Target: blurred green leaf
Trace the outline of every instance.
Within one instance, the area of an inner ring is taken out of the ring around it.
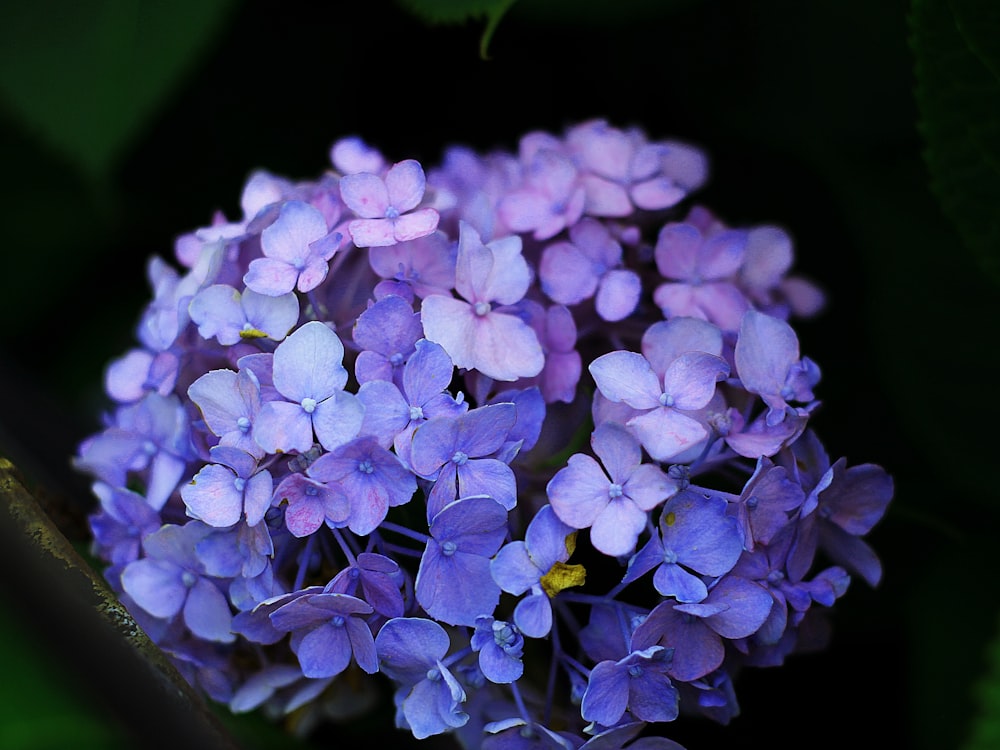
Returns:
[[[45,142],[76,163],[90,178],[104,179],[144,125],[152,118],[219,29],[237,0],[176,0],[170,3],[153,3],[140,0],[84,0],[68,3],[57,0],[38,0],[28,3],[6,3],[0,13],[0,104]]]
[[[487,60],[489,43],[501,19],[517,0],[398,0],[399,4],[428,24],[456,24],[485,18],[486,25],[480,40],[480,56]]]
[[[644,20],[655,20],[700,2],[700,0],[618,0],[611,2],[604,0],[520,0],[517,7],[517,13],[523,18],[528,18],[536,22],[563,24],[600,25],[629,24]]]
[[[976,685],[975,694],[979,704],[979,714],[973,725],[970,738],[963,750],[992,750],[1000,746],[1000,627],[997,628],[996,634],[988,649],[987,660],[988,674]]]
[[[17,611],[6,609],[0,615],[0,659],[3,665],[3,678],[0,682],[0,746],[8,750],[42,750],[59,747],[100,750],[113,750],[128,747],[127,737],[104,714],[96,711],[84,686],[66,676],[66,671],[40,643],[30,629],[16,619]]]
[[[955,224],[965,245],[972,251],[981,267],[996,281],[1000,281],[1000,99],[1000,5],[968,0],[914,0],[910,17],[911,45],[915,60],[916,97],[920,112],[919,127],[926,144],[924,155],[931,178],[931,186],[945,213]]]

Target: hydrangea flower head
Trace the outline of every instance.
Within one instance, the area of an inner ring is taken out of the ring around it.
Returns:
[[[256,711],[309,728],[379,710],[416,739],[449,734],[463,749],[682,750],[666,734],[693,715],[724,724],[738,714],[739,675],[744,668],[779,665],[811,646],[825,610],[841,604],[855,575],[876,586],[884,571],[866,536],[886,513],[895,488],[884,468],[828,457],[810,421],[819,408],[819,367],[800,348],[796,319],[820,311],[823,292],[795,275],[791,235],[772,225],[732,227],[692,197],[709,179],[706,154],[678,139],[651,139],[641,130],[594,118],[557,133],[534,130],[519,137],[513,152],[448,146],[440,168],[391,157],[356,134],[334,141],[326,173],[302,182],[255,169],[243,189],[239,220],[221,216],[178,237],[171,262],[154,257],[146,267],[151,299],[138,317],[135,345],[109,363],[104,380],[109,406],[100,430],[82,442],[73,461],[93,487],[92,546],[110,585],[157,645],[199,692],[237,712]]]

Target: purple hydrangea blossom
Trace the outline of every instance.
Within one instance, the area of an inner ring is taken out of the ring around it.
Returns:
[[[124,565],[138,558],[143,539],[160,528],[162,523],[159,515],[141,495],[125,488],[114,487],[102,482],[95,482],[92,489],[100,502],[101,510],[90,517],[90,525],[94,540],[94,552],[114,565]]]
[[[179,364],[177,356],[171,352],[153,352],[142,349],[134,349],[110,363],[105,374],[105,389],[109,397],[115,401],[124,404],[138,401],[149,391],[154,391],[165,397],[169,395],[175,387]]]
[[[416,341],[424,336],[419,316],[408,301],[396,295],[389,295],[376,302],[359,316],[353,330],[353,340],[362,350],[358,355],[355,365],[356,376],[361,385],[373,380],[397,381],[396,375],[414,350]]]
[[[803,519],[799,528],[800,538],[792,555],[799,565],[792,570],[804,572],[817,549],[822,549],[834,562],[859,575],[871,586],[877,585],[882,575],[882,566],[873,549],[862,539],[883,517],[894,491],[894,484],[891,477],[882,467],[872,464],[862,464],[848,468],[846,458],[840,458],[830,467],[824,452],[819,452],[819,459],[828,467],[809,494],[802,510]]]
[[[336,251],[340,240],[339,234],[328,239],[329,232],[325,219],[319,210],[301,201],[288,201],[282,204],[277,220],[261,232],[261,244],[264,256],[251,261],[244,282],[249,289],[262,295],[278,297],[293,291],[308,292],[316,288],[325,278],[328,272],[328,262]]]
[[[241,369],[237,372],[224,369],[209,371],[198,378],[187,390],[187,395],[199,410],[207,428],[219,438],[219,445],[240,449],[257,458],[263,458],[265,451],[254,439],[254,424],[262,404],[259,380],[251,369]]]
[[[430,520],[430,535],[418,569],[415,586],[417,600],[429,615],[448,624],[474,626],[479,615],[492,615],[500,597],[500,589],[490,574],[491,558],[497,553],[507,532],[505,510],[499,503],[487,496],[472,496],[457,500],[446,506]]]
[[[324,589],[329,593],[357,594],[359,587],[364,599],[376,612],[387,618],[400,617],[404,614],[405,604],[400,589],[403,574],[398,563],[383,555],[366,552],[358,555],[356,559],[339,573]]]
[[[769,544],[775,535],[788,525],[791,514],[803,504],[806,497],[802,487],[790,477],[784,467],[774,465],[770,458],[760,457],[753,474],[745,485],[739,497],[731,506],[742,530],[745,549],[752,551],[758,543]]]
[[[673,597],[681,602],[696,602],[704,600],[709,592],[702,576],[713,578],[721,576],[733,569],[743,550],[743,540],[735,520],[727,515],[728,504],[723,498],[716,496],[704,496],[688,489],[677,494],[664,505],[658,529],[643,548],[630,561],[625,581],[630,582],[655,567],[653,582],[655,588],[662,596]]]
[[[638,303],[641,291],[641,280],[636,272],[622,268],[622,248],[605,225],[591,218],[585,218],[569,229],[569,240],[548,245],[543,252],[539,266],[539,273],[542,289],[553,301],[566,305],[575,305],[596,295],[596,309],[601,318],[608,321],[619,321],[631,314]]]
[[[766,420],[771,426],[783,420],[790,401],[801,403],[811,402],[814,397],[812,389],[819,380],[819,369],[808,357],[800,359],[799,344],[796,334],[787,322],[750,309],[742,318],[734,354],[737,374],[746,390],[760,396],[769,408]]]
[[[521,305],[543,349],[545,363],[541,372],[533,378],[521,378],[522,382],[535,384],[539,387],[546,404],[558,401],[572,403],[576,397],[577,388],[582,372],[582,358],[576,348],[577,340],[577,329],[571,312],[564,305],[554,305],[547,308],[531,300],[525,300]]]
[[[797,628],[814,602],[829,607],[846,592],[850,579],[845,570],[836,566],[821,571],[810,580],[802,580],[803,570],[797,570],[789,556],[794,538],[794,526],[788,526],[770,545],[757,547],[754,551],[744,554],[733,570],[733,575],[753,581],[765,587],[774,601],[767,618],[760,628],[752,637],[756,644],[772,648],[759,650],[766,656],[754,657],[754,663],[781,663],[793,644]]]
[[[546,240],[556,235],[563,229],[576,223],[582,215],[585,201],[585,190],[579,179],[578,170],[567,156],[551,148],[542,148],[529,155],[528,141],[524,138],[522,145],[524,180],[520,188],[509,193],[502,199],[498,207],[498,213],[505,225],[515,232],[531,232],[535,240]]]
[[[381,173],[386,164],[385,159],[381,152],[359,136],[354,135],[338,139],[332,146],[330,152],[330,160],[334,167],[344,174],[351,174],[363,172],[376,174]]]
[[[197,543],[212,532],[212,527],[195,522],[182,525],[166,525],[143,540],[144,557],[128,564],[121,573],[122,588],[140,607],[154,617],[167,619],[181,614],[185,625],[197,637],[216,642],[231,643],[236,637],[231,631],[232,614],[225,595],[214,580],[208,575],[195,553]]]
[[[314,533],[325,523],[333,527],[345,526],[351,513],[351,504],[342,487],[337,484],[330,485],[311,479],[303,474],[293,473],[284,478],[274,490],[273,500],[276,505],[286,505],[284,516],[285,523],[290,533],[296,537],[305,537]]]
[[[273,373],[275,389],[284,398],[263,403],[255,425],[255,440],[268,453],[294,451],[305,452],[313,446],[313,433],[328,451],[350,440],[358,433],[364,411],[355,396],[343,390],[349,376],[342,364],[344,349],[340,340],[330,328],[317,320],[303,325],[279,344],[274,353]]]
[[[417,490],[416,478],[401,462],[396,455],[383,448],[371,437],[361,437],[320,456],[307,470],[310,477],[328,485],[337,484],[350,502],[350,511],[347,521],[348,527],[356,534],[364,536],[375,530],[384,519],[389,508],[407,503]]]
[[[659,604],[636,629],[632,638],[632,649],[648,648],[655,643],[673,650],[673,658],[666,671],[674,679],[687,682],[707,675],[722,664],[725,653],[725,641],[746,638],[759,630],[769,615],[773,602],[771,595],[760,585],[747,579],[730,576],[721,580],[703,601],[696,603],[680,603],[668,598]]]
[[[510,683],[520,678],[523,673],[524,667],[522,660],[524,640],[517,627],[510,623],[496,619],[488,615],[480,615],[475,622],[475,630],[470,640],[471,647],[479,653],[479,666],[486,678],[495,683]]]
[[[215,527],[228,527],[245,518],[248,525],[253,526],[261,522],[271,502],[273,482],[270,472],[264,468],[259,471],[255,457],[237,448],[216,445],[211,451],[211,457],[216,463],[207,465],[200,470],[189,483],[181,487],[181,494],[190,516]]]
[[[359,218],[349,223],[349,230],[354,243],[359,247],[387,246],[428,235],[437,228],[439,213],[431,207],[416,210],[424,195],[426,183],[424,171],[418,162],[411,159],[394,164],[382,177],[369,172],[352,173],[342,177],[339,184],[342,200]]]
[[[539,374],[544,364],[544,355],[534,331],[522,319],[492,305],[510,306],[523,298],[531,281],[531,271],[521,252],[522,246],[520,236],[509,236],[484,244],[475,228],[463,222],[460,227],[455,286],[462,300],[436,293],[425,297],[421,305],[421,316],[426,338],[440,344],[458,367],[477,370],[495,380],[510,381]]]
[[[525,133],[515,154],[449,146],[441,167],[428,170],[412,159],[392,163],[359,137],[341,138],[329,152],[333,169],[305,182],[255,170],[244,186],[238,221],[216,212],[210,225],[179,235],[171,250],[181,270],[155,257],[146,267],[151,299],[140,314],[135,346],[109,365],[103,382],[111,405],[99,432],[81,443],[74,464],[89,476],[99,504],[90,517],[94,551],[119,598],[197,691],[233,710],[301,717],[302,724],[357,717],[377,704],[383,677],[393,687],[397,726],[420,738],[451,732],[464,747],[680,750],[655,727],[684,711],[725,725],[739,713],[734,676],[745,667],[772,666],[825,643],[827,611],[846,593],[852,574],[878,584],[882,566],[865,537],[885,514],[895,487],[881,466],[831,461],[810,426],[820,369],[800,351],[794,318],[814,314],[824,302],[818,287],[791,274],[792,238],[776,226],[728,227],[705,206],[677,207],[707,180],[707,161],[700,149],[593,119],[559,133]]]
[[[418,740],[462,726],[469,720],[469,715],[460,709],[466,698],[466,693],[443,661],[450,647],[450,641],[444,629],[434,621],[421,618],[393,618],[382,627],[375,640],[381,671],[401,684],[400,690],[403,725],[408,727]]]
[[[119,407],[115,412],[114,421],[105,431],[84,442],[76,460],[77,466],[112,486],[121,487],[127,486],[130,473],[143,472],[146,477],[144,496],[152,508],[160,510],[179,484],[193,455],[189,424],[182,405],[176,395],[162,396],[154,391],[148,391],[140,401]]]
[[[232,345],[247,339],[264,338],[281,341],[295,325],[299,316],[299,299],[291,292],[277,296],[261,294],[249,288],[241,293],[233,287],[223,284],[215,284],[201,290],[192,300],[189,306],[189,313],[193,322],[198,326],[199,335],[206,339],[216,338],[221,345]]]
[[[704,439],[708,434],[705,426],[689,414],[705,406],[713,397],[716,382],[728,375],[729,365],[719,357],[705,352],[692,351],[682,354],[672,361],[663,374],[662,382],[646,358],[634,352],[616,351],[598,357],[588,366],[598,388],[605,397],[614,402],[623,402],[640,413],[626,423],[635,433],[652,458],[658,461],[666,461]]]
[[[663,227],[659,234],[654,252],[659,272],[670,281],[660,284],[654,292],[654,300],[661,309],[665,317],[684,316],[698,317],[711,321],[724,330],[736,330],[742,316],[749,308],[749,302],[733,280],[742,263],[747,237],[745,232],[732,230],[722,231],[706,237],[697,226],[689,223],[671,223]]]
[[[654,464],[643,464],[639,442],[624,428],[613,423],[606,423],[597,427],[591,439],[592,448],[604,465],[603,470],[596,460],[585,454],[573,454],[566,466],[553,477],[546,489],[549,502],[558,518],[571,527],[579,529],[589,528],[591,541],[596,548],[607,555],[620,556],[631,553],[641,532],[646,526],[648,512],[677,492],[676,484]]]
[[[516,503],[516,480],[512,469],[502,460],[492,457],[504,444],[517,419],[517,408],[512,402],[486,405],[458,415],[438,416],[422,424],[414,431],[411,446],[411,464],[417,475],[435,479],[427,498],[429,519],[456,498],[474,495],[485,495],[494,499],[509,511]]]
[[[196,546],[196,555],[208,574],[220,578],[233,579],[229,592],[232,603],[241,610],[246,608],[244,604],[250,602],[251,607],[273,595],[273,577],[271,573],[270,563],[274,553],[273,540],[265,521],[252,525],[240,522],[225,528],[217,528],[198,542]],[[249,600],[242,596],[244,588]],[[241,585],[240,593],[236,593]]]
[[[457,401],[446,390],[452,381],[453,367],[450,359],[440,346],[425,339],[420,339],[414,343],[414,352],[403,367],[399,387],[387,380],[375,380],[364,383],[358,390],[358,397],[365,409],[361,435],[373,435],[383,447],[393,446],[396,454],[409,465],[413,432],[424,422],[437,416],[456,415],[465,412],[469,405]]]
[[[706,159],[699,150],[678,142],[648,142],[644,133],[635,128],[624,131],[611,126],[603,119],[587,121],[568,130],[566,140],[574,159],[584,170],[582,178],[586,195],[585,212],[592,216],[622,217],[631,214],[634,207],[646,210],[656,210],[668,208],[678,203],[692,190],[703,185],[707,175]]]
[[[609,727],[619,723],[626,710],[637,719],[643,721],[672,721],[678,717],[678,695],[668,675],[672,657],[671,651],[655,644],[643,650],[635,651],[617,662],[603,661],[596,665],[591,672],[581,706],[581,713],[584,719]]]
[[[423,298],[431,294],[449,294],[455,281],[456,248],[444,232],[436,231],[423,237],[397,244],[370,248],[368,257],[372,270],[383,279],[389,279],[407,284],[415,296]]]
[[[378,671],[378,660],[371,630],[361,617],[373,611],[372,607],[362,600],[345,594],[319,592],[300,596],[273,611],[269,616],[275,629],[291,632],[291,647],[298,657],[304,676],[311,678],[334,677],[346,669],[352,658],[362,670],[370,674]]]
[[[173,268],[159,258],[151,259],[146,270],[154,293],[153,299],[143,311],[137,329],[137,335],[140,341],[147,349],[157,352],[166,351],[177,341],[178,337],[190,321],[188,309],[191,300],[201,289],[214,283],[222,262],[222,245],[212,244],[202,248],[196,261],[187,273],[182,276]]]
[[[526,531],[524,540],[512,541],[499,550],[491,563],[491,575],[502,590],[516,596],[531,592],[518,603],[514,611],[514,622],[524,635],[534,638],[546,637],[552,626],[552,609],[550,601],[562,588],[583,583],[585,573],[582,566],[563,565],[569,558],[575,545],[575,530],[557,517],[550,506],[543,506],[533,518]]]

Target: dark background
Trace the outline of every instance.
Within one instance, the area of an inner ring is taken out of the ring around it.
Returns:
[[[68,463],[80,440],[99,429],[103,367],[133,345],[133,328],[150,293],[144,270],[150,255],[171,256],[175,236],[209,223],[215,209],[236,220],[243,181],[257,167],[295,179],[314,179],[328,164],[328,148],[340,136],[358,134],[394,161],[412,157],[433,166],[448,143],[515,150],[520,134],[535,129],[553,131],[598,116],[619,127],[639,126],[653,139],[676,138],[703,146],[712,160],[711,180],[696,197],[732,225],[775,223],[787,228],[796,243],[796,271],[818,282],[830,300],[821,316],[797,325],[802,348],[824,371],[814,425],[834,459],[882,464],[896,478],[896,498],[869,540],[884,562],[884,582],[874,591],[858,578],[833,610],[833,643],[822,653],[791,658],[782,668],[746,671],[736,683],[743,714],[727,727],[681,720],[665,732],[691,750],[736,745],[781,748],[960,748],[968,739],[983,708],[976,687],[988,672],[987,646],[997,633],[999,563],[994,551],[1000,499],[992,477],[995,418],[997,283],[965,243],[931,190],[917,100],[910,3],[901,0],[824,2],[709,0],[598,3],[520,0],[499,23],[485,60],[479,56],[481,20],[435,26],[394,2],[311,3],[300,0],[225,1],[173,28],[166,3],[94,1],[72,4],[47,1],[1,11],[0,161],[3,165],[0,305],[0,452],[17,464],[69,539],[85,550],[84,515],[92,504],[87,486]],[[64,636],[74,625],[46,595],[50,583],[15,568],[4,572],[7,580],[0,722],[4,747],[49,747],[24,727],[68,726],[77,743],[111,746],[135,720],[111,700],[107,684],[135,678],[109,665],[105,675],[75,656],[82,645]],[[99,67],[85,42],[60,43],[104,13],[125,8],[135,44],[126,55],[104,39]],[[253,719],[234,728],[249,748],[279,741]],[[362,724],[364,731],[402,745],[408,738],[382,724]],[[183,65],[143,77],[184,46]],[[354,734],[348,729],[312,737],[318,747]]]

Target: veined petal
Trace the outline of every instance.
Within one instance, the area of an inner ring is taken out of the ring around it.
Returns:
[[[493,261],[489,273],[476,288],[481,295],[479,299],[505,305],[512,305],[524,297],[532,278],[532,273],[522,253],[522,242],[520,236],[512,235],[491,241],[485,246],[493,254]]]
[[[784,386],[790,368],[799,358],[799,346],[796,334],[788,323],[755,310],[748,310],[741,321],[734,357],[738,376],[746,389],[757,394],[779,394]]]
[[[453,363],[442,346],[427,339],[420,339],[415,344],[415,351],[404,366],[402,378],[403,392],[411,405],[420,406],[425,404],[432,398],[442,393],[449,385],[453,376]]]
[[[533,377],[541,372],[545,363],[544,353],[534,330],[518,317],[498,312],[491,312],[481,316],[474,316],[473,323],[474,369],[495,380],[504,381],[513,381],[523,377]]]
[[[642,352],[657,373],[664,374],[672,362],[682,354],[693,351],[703,352],[721,357],[723,350],[723,340],[721,331],[717,326],[701,318],[678,316],[665,321],[656,322],[649,327],[643,335],[641,344]]]
[[[685,410],[696,410],[705,406],[711,399],[715,391],[717,380],[728,376],[729,366],[722,358],[702,352],[688,352],[675,359],[666,370],[664,377],[664,392],[673,399],[672,407]]]
[[[478,232],[472,225],[462,221],[459,225],[459,236],[456,260],[456,275],[454,288],[462,297],[470,302],[489,301],[484,295],[483,286],[491,273],[494,263],[494,254],[482,241]]]
[[[266,296],[279,296],[291,292],[295,287],[298,277],[298,270],[284,261],[265,257],[252,260],[243,279],[248,288]]]
[[[466,302],[442,295],[430,295],[423,299],[421,306],[421,318],[426,338],[440,345],[450,357],[455,367],[470,369],[475,367],[476,346],[475,339],[475,316],[471,306]]]
[[[257,293],[248,288],[242,295],[242,306],[247,321],[256,329],[262,331],[275,341],[282,341],[298,321],[299,311],[298,297],[292,293],[276,296],[269,296]]]
[[[302,201],[291,200],[282,205],[278,218],[261,232],[261,245],[265,256],[295,265],[309,255],[309,244],[325,236],[328,232],[326,222],[321,212],[309,204]]]
[[[356,395],[343,391],[336,391],[328,398],[318,403],[312,415],[312,421],[316,436],[325,449],[329,451],[351,440],[359,434],[364,416],[364,406]]]
[[[617,557],[629,554],[634,551],[638,536],[645,527],[647,518],[646,513],[637,507],[629,498],[622,496],[609,501],[595,519],[590,530],[590,539],[595,548],[607,555]]]
[[[199,336],[207,340],[215,336],[221,345],[232,345],[240,340],[239,332],[243,326],[245,319],[240,293],[234,287],[219,284],[209,286],[196,294],[187,307],[192,320],[198,327]]]
[[[500,586],[502,590],[518,596],[537,584],[542,573],[529,556],[525,541],[514,541],[501,548],[491,562],[491,574],[495,582]]]
[[[658,378],[647,360],[639,354],[626,351],[615,351],[596,358],[588,367],[600,392],[612,402],[624,402],[635,409],[650,409],[660,406],[659,398],[662,392]]]
[[[307,397],[320,402],[345,386],[348,375],[342,363],[345,348],[336,333],[321,321],[310,321],[303,325],[284,340],[274,352],[273,367],[274,385],[283,396],[300,403]]]
[[[419,204],[423,197],[425,190],[426,180],[424,170],[416,160],[408,159],[393,165],[386,174],[385,181],[389,204],[401,213],[412,210]]]
[[[623,426],[614,422],[606,422],[597,426],[591,437],[591,445],[595,453],[599,457],[612,481],[620,483],[625,482],[633,471],[642,461],[641,447],[637,439]]]
[[[539,275],[542,289],[553,301],[567,305],[576,304],[592,296],[597,288],[598,275],[593,272],[589,259],[574,245],[568,242],[560,242],[547,246],[543,252],[539,266]]]
[[[496,459],[478,459],[469,461],[458,469],[459,496],[464,497],[474,495],[487,495],[492,498],[507,510],[513,509],[517,503],[516,482],[513,470],[504,462]]]
[[[274,453],[294,451],[305,452],[313,446],[313,427],[310,415],[305,412],[300,405],[282,401],[271,401],[263,405],[254,426],[254,439],[266,453]]]
[[[432,208],[426,208],[402,215],[393,222],[393,236],[396,241],[401,242],[413,240],[433,233],[439,224],[439,212]]]
[[[550,505],[560,521],[575,529],[589,528],[610,500],[609,491],[610,481],[596,460],[585,454],[575,454],[569,458],[567,466],[560,470],[549,482],[546,489]]]
[[[636,308],[640,299],[642,289],[640,277],[633,271],[625,269],[612,269],[603,276],[598,287],[595,302],[597,312],[604,320],[613,322],[622,320],[631,314]]]
[[[350,222],[348,230],[356,247],[377,247],[390,246],[396,244],[394,223],[390,219],[378,218],[371,219],[358,219]]]
[[[374,219],[383,218],[390,203],[388,191],[384,182],[377,175],[365,172],[343,176],[339,182],[341,197],[346,205],[359,217],[367,219]]]
[[[229,469],[216,464],[210,464],[201,469],[190,482],[182,486],[181,494],[190,515],[212,526],[223,528],[230,526],[240,520],[243,509],[243,494],[236,486],[237,476]]]
[[[184,621],[193,634],[205,640],[229,643],[235,640],[235,635],[232,631],[232,616],[229,603],[222,591],[206,578],[199,578],[189,592],[183,610]]]
[[[349,665],[352,653],[349,636],[345,627],[337,627],[327,624],[318,627],[307,633],[298,643],[297,654],[304,676],[311,678],[333,677],[342,672]]]
[[[677,455],[707,436],[707,429],[699,422],[671,408],[659,407],[628,420],[627,425],[633,429],[643,446],[655,461],[665,461]]]
[[[122,573],[121,579],[123,588],[138,605],[155,617],[165,618],[171,617],[180,611],[186,599],[187,591],[181,580],[182,571],[177,565],[153,558],[142,558],[128,564]]]

